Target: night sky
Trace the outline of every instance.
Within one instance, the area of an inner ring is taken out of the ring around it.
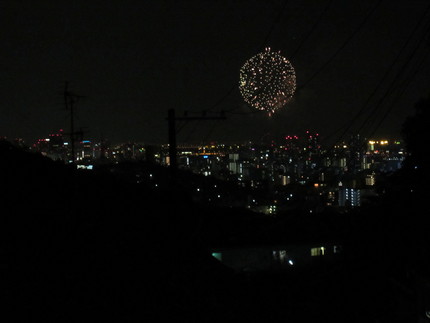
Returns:
[[[177,115],[185,112],[232,110],[225,121],[202,121],[179,125],[178,142],[259,140],[267,135],[298,134],[308,129],[335,139],[339,127],[346,125],[350,133],[360,128],[362,135],[400,137],[400,128],[406,117],[414,113],[414,103],[429,95],[430,71],[426,57],[430,56],[428,0],[362,1],[321,0],[173,1],[77,1],[0,1],[1,82],[0,91],[0,136],[24,138],[29,143],[61,128],[68,132],[70,120],[63,101],[64,82],[68,80],[70,90],[85,97],[78,102],[77,125],[87,131],[86,138],[97,140],[103,137],[115,142],[135,141],[149,143],[167,143],[167,110],[175,107]],[[278,50],[291,61],[296,70],[298,90],[292,102],[281,111],[270,118],[263,113],[257,113],[243,102],[238,87],[240,68],[245,61],[266,47]],[[374,114],[361,126],[372,110]],[[426,18],[418,25],[424,14]]]

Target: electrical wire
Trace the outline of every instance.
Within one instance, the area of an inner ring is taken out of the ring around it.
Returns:
[[[371,118],[378,112],[378,110],[382,105],[390,94],[394,92],[396,85],[397,82],[400,78],[405,72],[408,66],[411,62],[416,53],[422,44],[422,40],[425,38],[426,34],[424,34],[421,38],[417,43],[417,44],[413,50],[408,57],[405,63],[403,64],[391,83],[390,83],[389,87],[385,92],[384,94],[379,100],[371,112],[368,116],[362,123],[360,127],[357,132],[359,133],[365,126],[370,119]],[[392,109],[391,107],[390,112]]]
[[[389,95],[395,92],[397,95],[396,99],[399,100],[406,90],[408,86],[421,69],[422,66],[430,54],[430,49],[425,53],[412,74],[400,85],[397,82],[401,75],[405,73],[406,69],[413,59],[421,45],[425,43],[424,41],[426,37],[428,37],[430,29],[430,24],[425,33],[421,37],[412,51],[409,55],[406,61],[401,67],[394,78],[389,87],[373,109],[370,114],[362,124],[359,131],[366,125],[370,118],[376,114],[383,103],[387,102],[386,99]],[[426,16],[430,10],[430,5],[429,5],[411,33],[410,32],[408,39],[402,48],[402,52],[405,49],[423,22],[427,22]],[[371,132],[369,138],[373,136],[388,116],[394,107],[394,104],[391,104],[377,124]],[[334,156],[335,145],[341,142],[351,125],[350,123],[347,128],[338,139],[337,139],[332,147],[325,152],[326,156]],[[394,66],[394,65],[401,53],[399,54],[390,66],[391,70]],[[360,149],[364,148],[366,144],[365,140],[361,145]],[[400,86],[401,90],[396,92],[396,91]],[[385,81],[385,74],[383,79]],[[373,96],[373,91],[371,95]]]
[[[288,3],[288,0],[284,0],[284,3],[281,9],[282,10],[279,10],[278,14],[270,28],[261,46],[259,51],[263,50],[266,47],[269,40],[275,28],[279,22],[283,14]]]
[[[377,85],[367,98],[365,102],[361,108],[348,123],[344,125],[333,133],[326,137],[327,139],[340,131],[340,130],[344,128],[344,130],[335,142],[339,142],[343,139],[347,132],[351,129],[353,125],[363,114],[371,100],[376,94],[388,77],[392,71],[411,41],[413,37],[421,25],[425,20],[426,16],[430,10],[430,5],[429,5],[417,23],[408,36],[407,39],[393,61],[392,61],[390,65]]]
[[[395,101],[396,103],[405,92],[407,88],[411,83],[413,79],[418,73],[430,54],[430,49],[428,49],[419,62],[411,75],[407,78],[400,84],[396,82],[405,71],[408,66],[412,61],[418,50],[424,43],[424,39],[428,37],[430,28],[428,28],[426,33],[421,36],[413,50],[408,57],[405,63],[403,64],[388,88],[384,94],[380,99],[366,120],[362,123],[362,127],[360,127],[360,132],[367,123],[372,116],[376,114],[378,110],[383,103],[387,102],[387,98],[391,93],[396,93]],[[393,109],[395,105],[391,104],[387,109],[382,117],[377,124],[369,134],[369,138],[371,138],[383,123]],[[334,151],[334,147],[332,147],[325,152],[327,156],[333,156]],[[419,26],[424,21],[428,11],[427,9],[417,25]],[[366,142],[364,141],[361,148],[365,148]],[[340,137],[335,143],[340,143]],[[416,30],[415,27],[414,32],[411,36],[412,37]],[[428,8],[430,11],[430,4]],[[409,38],[407,42],[409,44]],[[399,88],[402,90],[397,90]],[[343,135],[346,133],[344,131]]]
[[[302,85],[298,87],[297,91],[298,91],[305,87],[317,76],[334,60],[337,56],[348,44],[354,37],[364,26],[375,11],[382,2],[382,0],[379,0],[369,11],[361,22],[357,27],[350,35],[335,52],[313,75]]]
[[[320,23],[323,17],[327,12],[331,6],[333,2],[333,0],[329,0],[326,5],[322,12],[321,12],[319,16],[306,35],[307,36],[302,37],[302,38],[298,46],[291,56],[291,60],[294,59],[294,58],[300,50],[304,44],[310,37],[312,34],[316,29],[316,28]]]
[[[367,13],[364,18],[354,31],[353,31],[341,45],[325,63],[301,86],[298,86],[297,91],[301,90],[305,87],[320,73],[334,60],[337,56],[348,44],[354,37],[364,26],[382,2],[382,0],[379,0]],[[310,31],[305,38],[293,55],[295,55],[300,49],[302,45],[311,34],[314,31],[324,15],[329,9],[333,1],[329,1],[323,11],[320,15],[316,23],[312,27]],[[240,113],[243,115],[256,113],[253,111],[248,113]]]
[[[413,71],[412,75],[410,75],[408,79],[406,79],[399,86],[401,89],[400,91],[396,91],[396,96],[394,100],[394,102],[399,102],[400,99],[406,91],[409,86],[412,82],[412,81],[415,77],[421,70],[422,65],[424,64],[430,54],[430,49],[429,49],[418,64],[417,68]],[[381,126],[393,109],[395,105],[391,104],[385,112],[381,119],[370,133],[369,138],[373,136]]]
[[[281,19],[283,12],[284,12],[288,2],[288,0],[284,0],[283,7],[282,5],[281,10],[278,11],[278,14],[275,19],[271,25],[265,38],[264,39],[260,48],[260,51],[266,47],[269,40],[275,28]],[[210,107],[207,109],[205,109],[205,112],[211,112],[216,108],[222,104],[233,92],[237,87],[237,83],[234,83],[230,89],[219,99]],[[221,111],[224,113],[229,113],[237,108],[234,108],[226,111]],[[216,122],[210,131],[212,133],[217,124]],[[200,122],[200,120],[195,120],[197,121],[196,123]],[[186,138],[190,138],[191,135],[190,135]],[[208,137],[208,135],[207,134],[204,138]],[[191,134],[194,132],[192,130]]]
[[[215,120],[207,134],[206,134],[202,140],[203,145],[207,141],[209,137],[213,132],[218,125],[220,121],[221,120]]]
[[[199,121],[201,120],[195,120],[198,122],[194,122],[194,126],[190,131],[184,141],[185,142],[189,142],[189,141],[194,134],[199,124]]]
[[[288,3],[288,0],[285,0],[283,5],[279,11],[278,14],[273,22],[270,27],[267,34],[263,41],[261,47],[260,45],[259,51],[260,51],[266,47],[269,40],[275,28],[281,19],[282,16]],[[216,103],[209,108],[208,107],[207,111],[211,111],[217,107],[227,99],[233,92],[237,87],[237,86],[236,82],[226,93],[226,94],[219,99]]]

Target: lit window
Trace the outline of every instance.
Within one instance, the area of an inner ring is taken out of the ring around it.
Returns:
[[[325,247],[318,247],[314,248],[311,248],[311,256],[323,256],[325,253]]]
[[[215,252],[211,254],[213,255],[212,256],[217,259],[217,260],[222,261],[222,253]]]
[[[281,250],[280,252],[279,250],[279,256],[280,260],[282,263],[285,262],[287,255],[286,251],[285,250]]]
[[[274,250],[276,251],[272,251],[272,256],[275,261],[281,263],[286,263],[288,258],[286,250]]]

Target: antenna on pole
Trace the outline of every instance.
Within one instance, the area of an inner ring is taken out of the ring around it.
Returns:
[[[176,174],[177,166],[177,153],[176,132],[176,124],[175,109],[169,109],[168,112],[168,119],[167,117],[168,125],[168,132],[169,150],[169,154],[170,168],[172,176],[172,178],[174,178]]]
[[[71,164],[74,165],[75,161],[75,142],[78,134],[82,139],[83,134],[82,130],[78,131],[75,131],[74,120],[74,113],[75,105],[82,96],[77,95],[70,92],[68,88],[69,84],[66,80],[65,84],[64,93],[64,99],[66,111],[70,109],[70,131],[69,135],[70,135],[71,157]]]

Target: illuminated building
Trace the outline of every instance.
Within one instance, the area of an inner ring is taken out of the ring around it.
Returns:
[[[63,135],[63,131],[61,128],[58,133],[49,134],[48,138],[39,139],[33,144],[32,149],[54,160],[65,160],[67,153],[67,148],[64,141]]]
[[[369,140],[368,143],[368,150],[371,151],[377,151],[382,150],[388,146],[389,142],[388,140]],[[398,142],[397,140],[396,142]]]
[[[355,135],[350,138],[348,156],[347,162],[348,172],[353,173],[355,173],[360,172],[362,165],[363,157],[365,153],[365,149],[363,147],[363,141],[360,136],[359,134]]]
[[[44,138],[42,139],[38,139],[33,145],[32,149],[37,152],[41,153],[42,155],[47,156],[49,151],[49,144],[50,138]]]
[[[361,193],[359,189],[340,187],[339,190],[339,206],[346,207],[354,207],[361,206]]]
[[[21,138],[16,138],[13,140],[13,144],[16,146],[24,148],[26,147],[24,140]]]
[[[366,186],[374,186],[376,182],[375,179],[375,173],[370,174],[366,175],[365,182]]]
[[[88,140],[84,140],[80,142],[77,148],[77,154],[76,159],[79,161],[90,161],[94,158],[94,154],[92,142]]]
[[[235,174],[239,173],[239,164],[238,162],[239,158],[239,154],[235,153],[236,154],[229,154],[229,165],[228,167],[231,173]]]

